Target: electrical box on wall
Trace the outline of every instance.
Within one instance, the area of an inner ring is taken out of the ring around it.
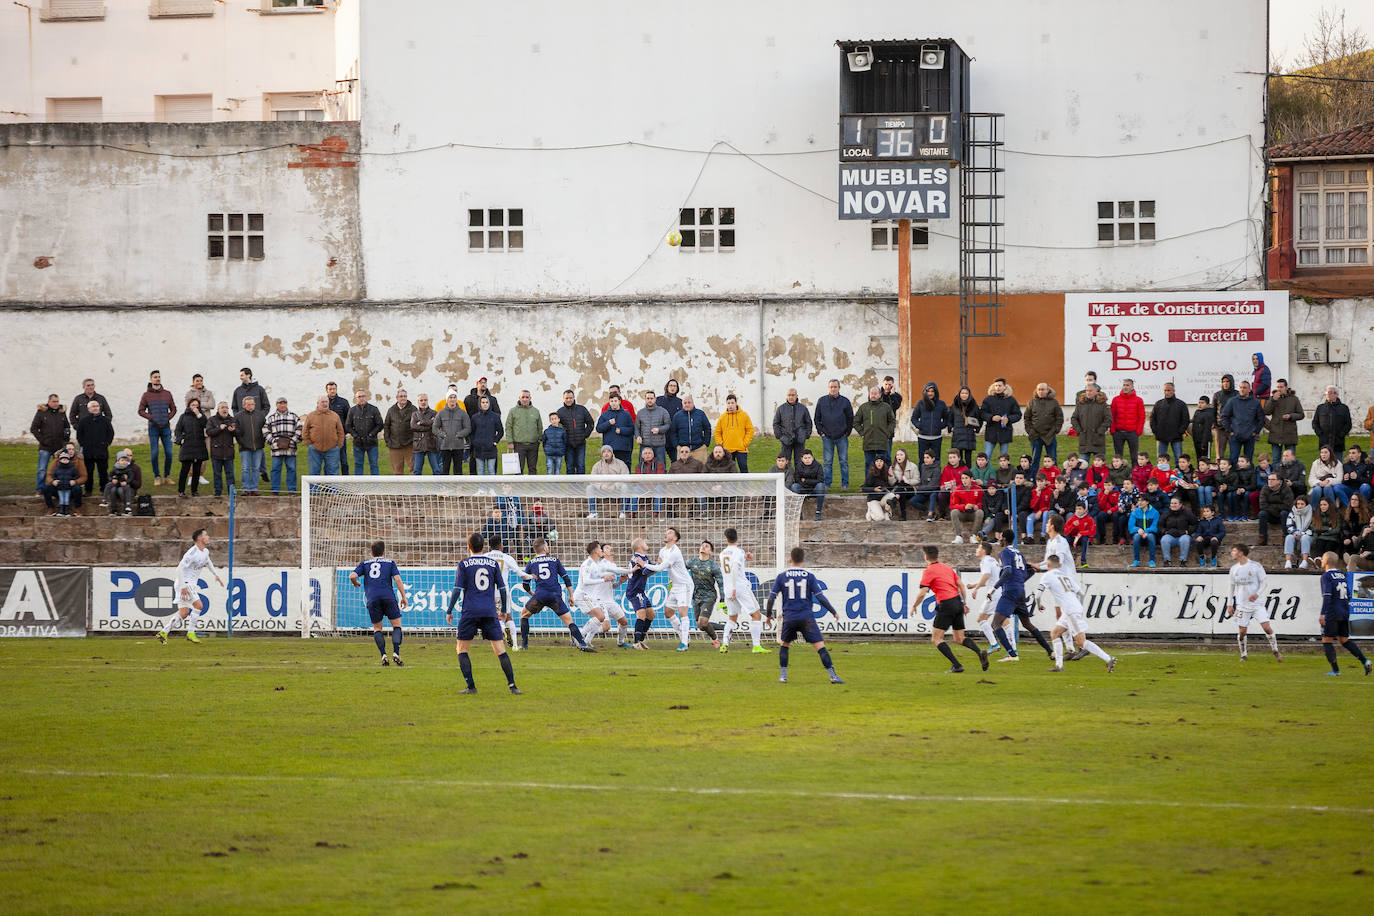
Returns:
[[[1328,340],[1326,334],[1316,333],[1297,333],[1296,338],[1296,363],[1301,364],[1319,364],[1327,362],[1327,356]]]
[[[1344,364],[1349,362],[1350,341],[1346,339],[1333,338],[1328,340],[1326,357],[1328,363],[1335,364]]]

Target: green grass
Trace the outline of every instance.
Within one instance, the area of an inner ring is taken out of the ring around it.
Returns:
[[[1053,676],[1035,651],[1021,663],[953,677],[930,645],[832,644],[844,687],[828,685],[812,651],[794,646],[791,684],[776,684],[776,655],[614,651],[586,656],[547,646],[513,656],[524,697],[509,697],[487,647],[473,649],[480,695],[463,698],[451,641],[408,639],[405,669],[378,668],[375,649],[365,640],[216,639],[198,646],[128,638],[0,642],[0,691],[7,699],[5,738],[0,745],[0,911],[155,912],[170,910],[584,912],[663,910],[832,912],[1079,911],[1364,912],[1370,884],[1367,719],[1373,683],[1343,654],[1344,678],[1324,678],[1320,655],[1296,654],[1280,665],[1257,650],[1244,665],[1230,652],[1168,652],[1125,647],[1115,675],[1091,658]]]
[[[0,444],[0,495],[24,495],[32,493],[36,468],[37,447],[31,440],[25,444]],[[769,471],[779,451],[777,440],[770,439],[755,439],[750,448],[750,470],[757,473]],[[849,444],[848,457],[851,470],[850,489],[857,492],[864,478],[863,453],[860,439],[852,437]],[[1308,435],[1301,438],[1298,456],[1308,467],[1318,452],[1316,436]],[[151,478],[148,442],[134,445],[135,459],[144,471],[145,478]],[[1013,461],[1022,454],[1030,454],[1031,449],[1025,436],[1017,436],[1010,447]],[[1078,445],[1075,437],[1062,436],[1058,439],[1060,460]],[[588,468],[599,459],[600,438],[590,439],[587,451]],[[386,445],[380,445],[379,466],[383,474],[390,473]],[[1140,448],[1153,456],[1155,449],[1154,437],[1142,436]],[[297,466],[298,474],[307,473],[306,450],[302,447],[299,451]],[[814,437],[807,442],[819,461],[822,456],[821,439]],[[1368,440],[1363,437],[1347,439],[1348,443],[1368,448]],[[905,447],[913,457],[916,453],[915,444],[898,442],[895,447]],[[1256,447],[1256,455],[1268,449],[1267,440],[1261,440]],[[179,463],[173,461],[173,480],[179,470]],[[1192,441],[1185,439],[1185,449],[1192,453]],[[207,480],[212,479],[208,462],[204,471]],[[151,490],[151,479],[146,489]],[[202,492],[212,492],[202,487]]]

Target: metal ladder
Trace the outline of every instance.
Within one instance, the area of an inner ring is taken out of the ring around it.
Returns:
[[[968,385],[968,343],[970,339],[1003,336],[1000,324],[1005,250],[1002,246],[1004,219],[1003,113],[966,113],[963,124],[963,154],[960,169],[960,216],[959,237],[960,259],[959,295],[960,333],[960,385]]]

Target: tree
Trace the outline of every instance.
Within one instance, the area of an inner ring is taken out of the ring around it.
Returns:
[[[1298,54],[1294,68],[1285,74],[1282,61],[1272,62],[1269,84],[1269,145],[1289,143],[1337,131],[1374,119],[1374,54],[1362,29],[1347,26],[1344,10],[1323,9],[1318,15],[1312,32],[1304,40],[1304,50]]]

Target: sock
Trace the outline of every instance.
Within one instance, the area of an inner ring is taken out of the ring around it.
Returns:
[[[1333,643],[1324,643],[1323,646],[1325,656],[1333,672],[1339,673],[1339,667],[1337,659],[1337,654]]]
[[[1055,639],[1053,642],[1053,659],[1056,667],[1062,667],[1063,661],[1063,643],[1061,639]]]
[[[461,672],[469,688],[475,688],[475,684],[473,678],[471,664],[468,653],[464,652],[458,654],[459,663]]]
[[[1000,637],[994,633],[991,618],[978,624],[979,628],[984,635],[989,645],[1003,645],[999,640]]]
[[[600,621],[593,617],[588,619],[581,629],[581,634],[584,642],[589,642],[595,637],[600,625]]]
[[[1277,635],[1271,632],[1265,634],[1272,652],[1278,652]]]
[[[1027,618],[1021,618],[1021,624],[1036,640],[1047,653],[1047,655],[1053,655],[1051,647],[1043,632],[1038,630]]]
[[[515,682],[512,663],[509,654],[503,652],[499,657],[501,668],[506,677],[507,681],[509,687],[515,687]]]
[[[786,673],[789,661],[789,646],[782,646],[779,650],[779,663],[782,673]]]
[[[1365,655],[1354,640],[1347,640],[1343,645],[1363,666],[1367,660]]]
[[[1237,638],[1238,648],[1241,656],[1243,657],[1248,654],[1248,634],[1237,633]]]
[[[373,633],[375,643],[379,651],[384,658],[386,656],[385,635],[381,630],[374,630]]]
[[[763,625],[761,620],[755,620],[751,618],[748,625],[751,639],[754,647],[760,647]]]
[[[996,633],[997,641],[1003,646],[1007,648],[1008,655],[1015,657],[1017,653],[1015,648],[1008,639],[1004,627],[996,627],[994,631]]]
[[[714,643],[718,639],[715,626],[708,618],[700,627]]]
[[[517,641],[519,633],[518,625],[514,617],[505,622],[510,634],[510,640],[512,644],[517,644]]]
[[[618,636],[620,642],[625,642],[628,634],[628,624],[626,618],[620,618],[617,625],[618,627]]]
[[[1110,661],[1111,657],[1091,640],[1085,639],[1083,647],[1088,652],[1106,662]]]
[[[1073,654],[1076,648],[1067,632],[1061,636],[1059,640],[1066,652]]]
[[[520,623],[520,635],[521,645],[525,645],[528,643],[529,631],[529,618],[525,617],[522,617]]]
[[[963,642],[960,644],[967,648],[975,654],[981,656],[981,652],[976,643],[975,639],[966,633]]]
[[[731,636],[736,624],[735,619],[729,619],[722,629],[722,645],[727,647],[730,643]]]
[[[399,626],[393,626],[392,631],[392,641],[393,651],[395,654],[399,654],[399,650],[402,640],[402,628]]]
[[[569,622],[567,628],[575,645],[584,646],[587,644],[583,639],[580,631],[575,623]]]
[[[691,626],[690,618],[684,613],[679,615],[678,619],[681,638],[682,642],[686,643],[690,642]]]
[[[634,643],[643,643],[648,627],[648,621],[640,618],[636,618],[634,630]]]
[[[936,645],[938,649],[951,663],[952,667],[957,668],[963,667],[958,662],[949,646],[947,642],[942,641]]]
[[[199,611],[193,611],[192,618],[192,624],[195,628],[199,628],[200,624],[200,619],[208,614],[209,610],[208,604]]]
[[[834,675],[834,669],[832,660],[828,649],[821,648],[818,653],[821,662],[823,666],[830,674]]]

